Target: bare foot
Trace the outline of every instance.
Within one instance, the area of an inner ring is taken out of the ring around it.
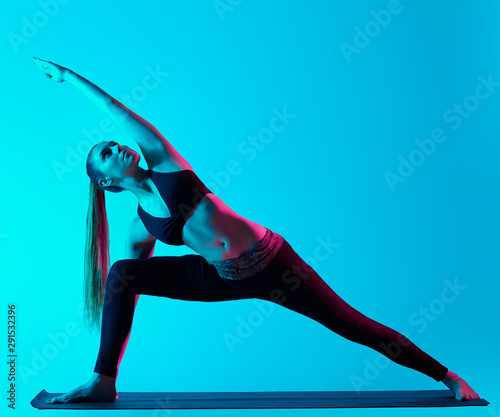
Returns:
[[[89,382],[78,387],[70,391],[63,395],[46,400],[48,404],[61,403],[88,402],[115,402],[118,397],[118,393],[116,391],[115,384],[116,378],[114,378],[94,372],[94,373]]]
[[[480,397],[465,381],[456,374],[448,370],[447,374],[442,381],[447,387],[455,393],[455,399],[461,401],[466,401],[470,400],[479,399]]]

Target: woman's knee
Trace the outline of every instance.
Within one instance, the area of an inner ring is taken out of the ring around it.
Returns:
[[[110,268],[108,274],[108,278],[121,279],[119,278],[128,274],[132,274],[133,270],[135,270],[135,265],[138,260],[136,259],[121,259],[114,262]]]
[[[136,275],[137,259],[122,259],[114,262],[109,271],[106,282],[106,292],[113,294],[123,293],[124,291],[132,288]]]

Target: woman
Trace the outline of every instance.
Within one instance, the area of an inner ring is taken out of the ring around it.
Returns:
[[[342,300],[297,254],[282,236],[237,214],[207,188],[194,173],[190,165],[153,126],[92,83],[70,70],[48,61],[33,58],[35,65],[54,81],[71,83],[126,130],[139,146],[150,169],[146,170],[139,166],[140,154],[113,141],[97,143],[88,154],[87,171],[90,178],[90,200],[87,221],[88,236],[86,248],[86,312],[91,324],[98,326],[102,311],[101,343],[93,375],[87,383],[61,396],[52,398],[48,402],[114,401],[117,396],[115,385],[119,365],[129,339],[135,307],[140,293],[186,300],[217,301],[257,298],[274,302],[311,318],[345,338],[376,350],[395,362],[423,373],[444,384],[454,392],[457,400],[478,399],[478,395],[465,381],[425,353],[400,333],[365,316]],[[104,191],[118,192],[131,191],[138,199],[137,215],[129,225],[127,259],[116,261],[109,270],[108,235]],[[156,239],[168,244],[187,245],[199,255],[152,257]]]

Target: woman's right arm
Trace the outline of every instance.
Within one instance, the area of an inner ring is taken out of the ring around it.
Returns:
[[[122,125],[130,136],[135,140],[136,138],[147,137],[153,142],[153,137],[156,138],[162,137],[160,133],[150,123],[143,119],[99,87],[70,69],[64,68],[62,74],[62,79],[73,85],[81,92],[95,105],[113,119],[117,124]]]
[[[161,134],[156,128],[147,121],[138,115],[93,83],[71,70],[48,61],[44,61],[37,58],[33,58],[35,65],[46,73],[46,75],[54,81],[61,82],[66,81],[73,85],[80,91],[94,104],[103,111],[117,124],[123,127],[127,134],[139,145],[148,165],[151,169],[168,159],[173,162],[184,167],[188,167],[189,165],[166,139]]]

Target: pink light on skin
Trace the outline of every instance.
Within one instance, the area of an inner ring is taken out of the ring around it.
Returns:
[[[127,148],[123,148],[120,152],[122,155],[122,160],[124,160],[130,156],[132,156],[132,154],[128,151],[131,149]]]

